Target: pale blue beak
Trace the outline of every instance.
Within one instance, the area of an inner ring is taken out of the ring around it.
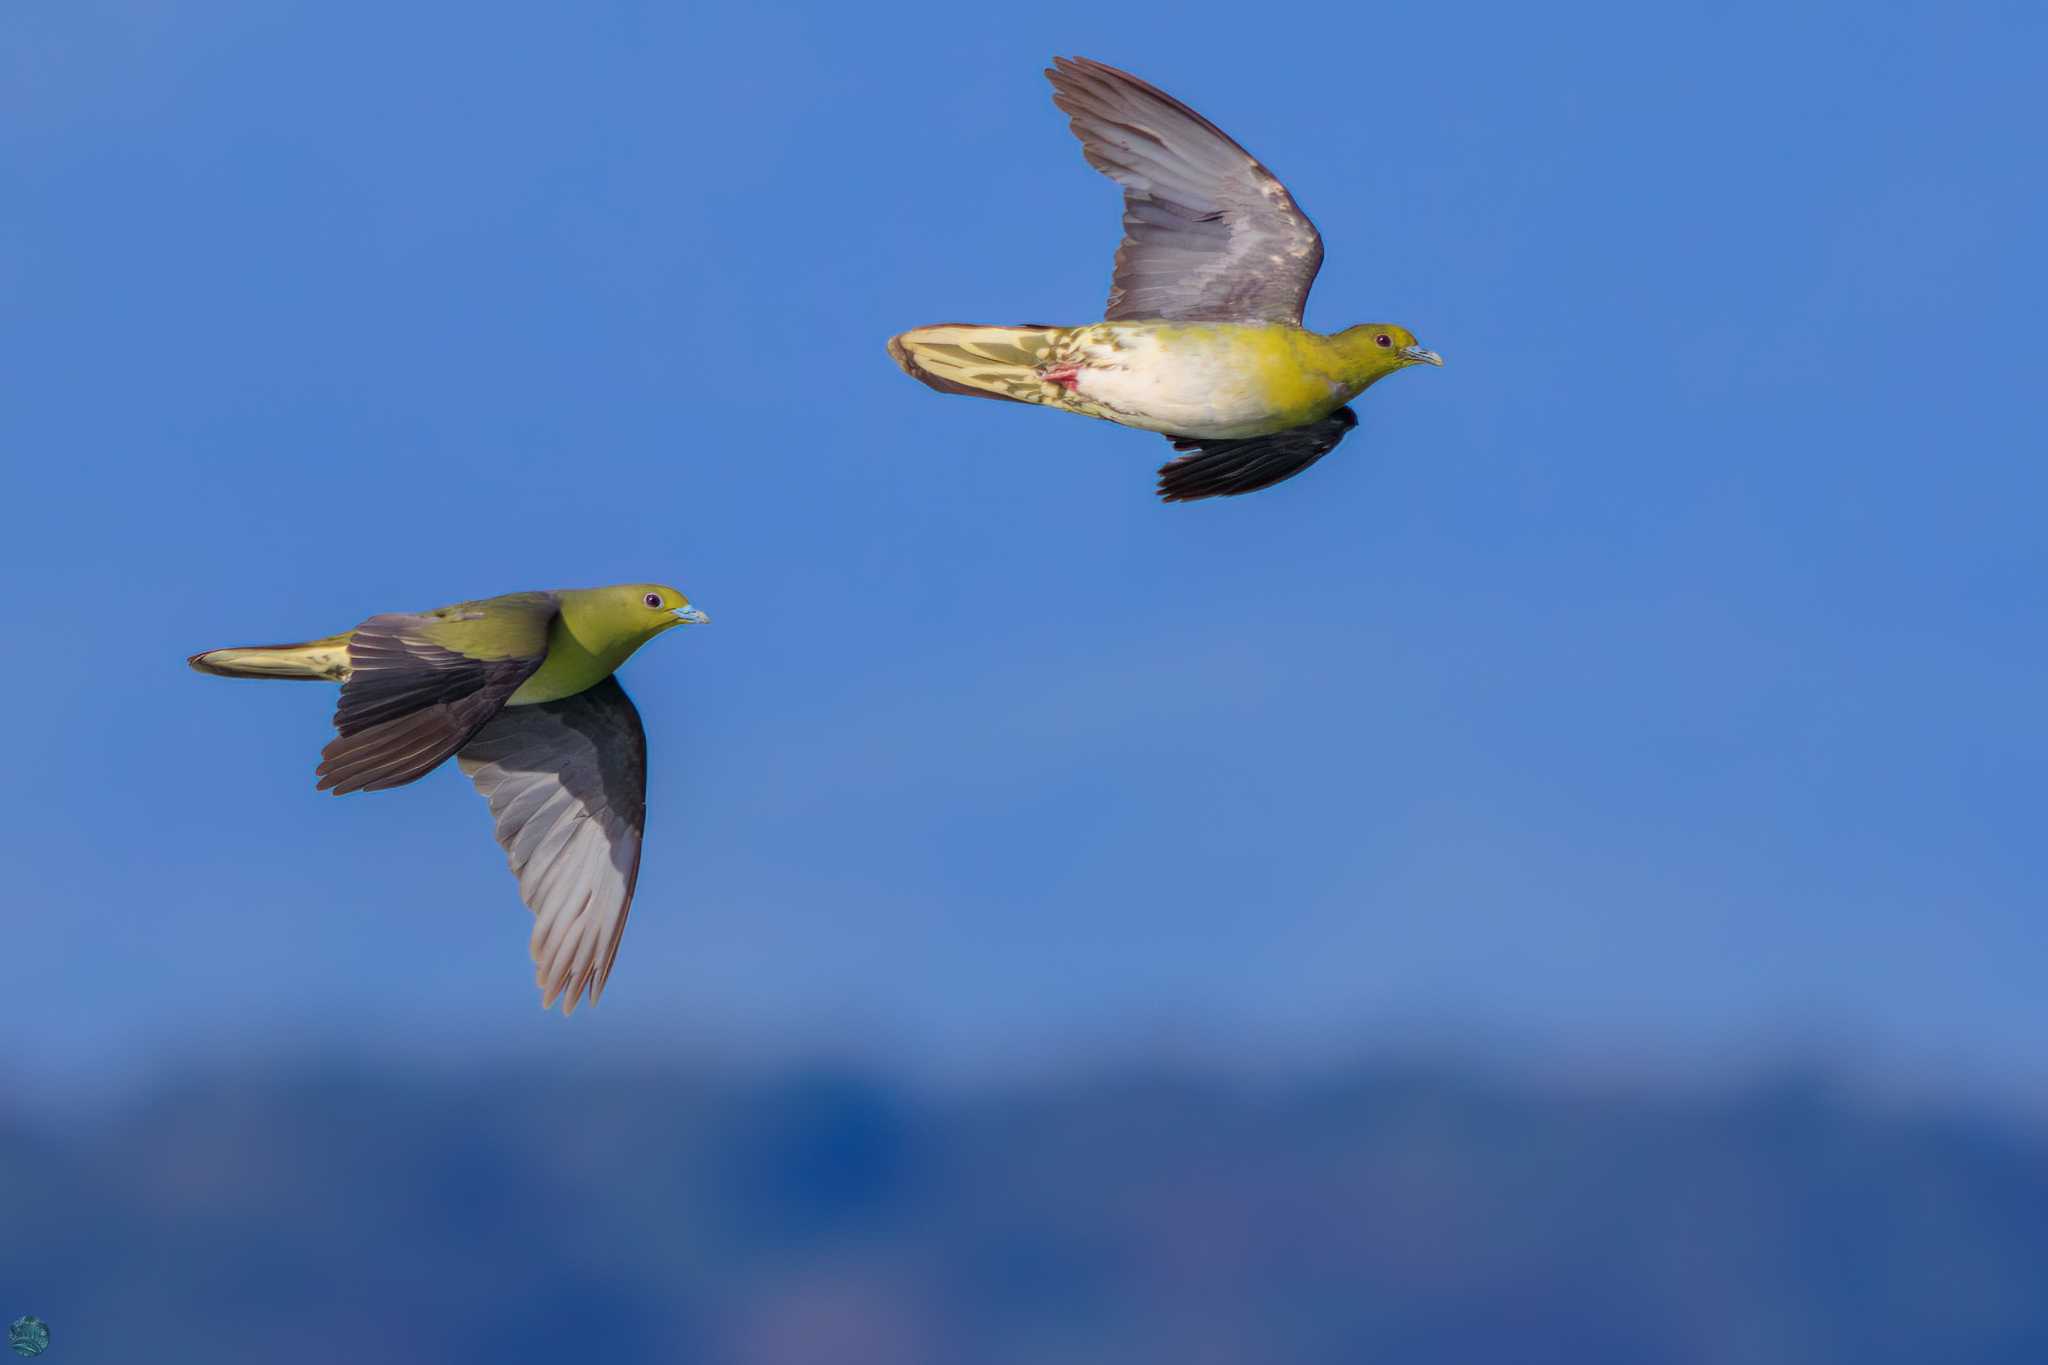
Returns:
[[[1408,359],[1415,362],[1431,364],[1440,367],[1444,365],[1442,357],[1437,353],[1417,345],[1404,348],[1401,354]]]
[[[710,619],[706,613],[692,605],[673,609],[675,616],[679,623],[692,624],[706,624]]]

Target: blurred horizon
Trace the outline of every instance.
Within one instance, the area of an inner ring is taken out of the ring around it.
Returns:
[[[1947,1109],[2013,1124],[2048,1123],[2048,1093],[2030,1073],[1961,1056],[1889,1053],[1802,1020],[1740,1039],[1620,1038],[1570,1041],[1477,1028],[1466,1021],[1419,1018],[1316,1037],[1232,1036],[1179,1019],[1125,1017],[996,1052],[940,1046],[877,1021],[848,1018],[807,1029],[764,1030],[713,1024],[605,1041],[601,1054],[607,1066],[688,1067],[714,1074],[769,1075],[835,1067],[866,1072],[938,1097],[969,1095],[981,1090],[1088,1081],[1120,1071],[1185,1073],[1223,1084],[1298,1084],[1319,1076],[1387,1067],[1419,1068],[1543,1087],[1715,1092],[1768,1083],[1775,1077],[1819,1078],[1872,1102]],[[471,1070],[529,1065],[575,1069],[592,1056],[585,1043],[547,1030],[554,1013],[536,1025],[476,1020],[462,1028],[418,1015],[384,1019],[388,1031],[418,1028],[419,1042],[399,1050],[320,1020],[281,1016],[259,1029],[182,1030],[157,1039],[130,1039],[120,1052],[87,1068],[24,1051],[0,1061],[0,1080],[62,1122],[107,1115],[159,1085],[230,1070],[260,1078],[314,1064],[355,1070],[390,1064],[398,1074],[426,1080]]]
[[[1503,1359],[1562,1365],[2026,1365],[2048,1351],[2048,1302],[2037,1291],[2048,1240],[2048,1125],[1875,1096],[1822,1071],[1783,1070],[1722,1084],[1697,1076],[1565,1083],[1411,1058],[1256,1081],[1167,1066],[1108,1067],[1096,1075],[936,1092],[867,1066],[830,1062],[755,1068],[608,1060],[584,1069],[496,1061],[467,1067],[301,1053],[255,1071],[234,1064],[158,1077],[117,1109],[57,1122],[12,1086],[0,1098],[0,1189],[13,1233],[0,1247],[1,1312],[35,1312],[67,1358],[220,1362],[357,1360],[370,1333],[380,1360],[687,1359],[753,1365],[1203,1361],[1207,1364]]]

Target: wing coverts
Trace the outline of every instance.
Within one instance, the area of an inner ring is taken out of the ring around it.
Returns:
[[[338,736],[323,749],[317,788],[342,793],[388,789],[417,780],[452,755],[492,718],[545,657],[546,617],[539,619],[533,652],[494,659],[477,658],[436,644],[426,633],[447,624],[441,617],[417,614],[385,614],[369,618],[356,629],[348,644],[349,671],[333,721]]]

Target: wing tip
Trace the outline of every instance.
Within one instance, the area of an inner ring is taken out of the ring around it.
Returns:
[[[1118,77],[1135,81],[1140,79],[1128,72],[1095,59],[1079,55],[1070,56],[1054,55],[1051,59],[1052,65],[1046,68],[1044,74],[1055,82],[1076,72]]]
[[[565,1018],[572,1017],[579,1005],[586,1004],[593,1010],[601,1000],[608,970],[600,974],[594,964],[573,977],[565,971],[555,982],[539,982],[542,995],[541,1008],[544,1012],[552,1011],[559,1002],[561,1012]]]

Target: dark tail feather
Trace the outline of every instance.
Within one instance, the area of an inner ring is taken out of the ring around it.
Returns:
[[[1316,422],[1266,435],[1238,439],[1168,438],[1177,450],[1192,452],[1166,463],[1159,471],[1158,495],[1167,502],[1191,501],[1210,497],[1239,495],[1264,489],[1299,474],[1332,450],[1358,422],[1352,410],[1347,406]]]

